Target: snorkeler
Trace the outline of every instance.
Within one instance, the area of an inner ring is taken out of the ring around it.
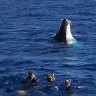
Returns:
[[[65,90],[68,91],[71,89],[78,89],[86,87],[84,86],[78,86],[74,85],[76,86],[72,85],[71,84],[71,80],[66,80],[65,83]]]
[[[49,88],[49,89],[58,91],[58,86],[57,85],[52,83],[55,79],[55,75],[53,71],[52,74],[47,76],[47,79],[50,84],[46,87]]]
[[[21,83],[32,83],[30,82],[35,83],[37,80],[37,78],[30,70],[27,74],[27,75],[26,79]]]
[[[65,84],[66,89],[69,89],[70,88],[71,80],[67,80],[66,79]]]
[[[47,76],[48,83],[49,82],[51,82],[55,80],[55,75],[53,71],[52,74]]]
[[[66,88],[70,87],[71,81],[72,80],[67,80],[65,81],[66,87]]]
[[[70,89],[74,89],[74,86],[71,86],[71,80],[66,80],[65,83],[65,90],[66,92],[72,90]]]
[[[37,81],[37,79],[36,75],[35,75],[30,71],[29,70],[28,75],[26,79],[28,82],[32,81],[33,83]]]

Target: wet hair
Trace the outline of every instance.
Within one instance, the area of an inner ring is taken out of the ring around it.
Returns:
[[[65,82],[66,84],[70,84],[70,80],[66,80]]]
[[[32,76],[32,72],[30,70],[27,74],[28,77],[31,77]]]
[[[29,70],[28,74],[32,74],[31,70],[30,72]]]

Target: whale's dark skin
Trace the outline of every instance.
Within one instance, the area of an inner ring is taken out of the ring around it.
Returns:
[[[75,41],[75,40],[71,33],[71,21],[67,19],[63,19],[59,32],[58,31],[54,38],[57,42],[71,43],[74,41]]]

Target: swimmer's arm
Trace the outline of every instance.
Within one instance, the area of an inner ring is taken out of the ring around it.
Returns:
[[[74,89],[78,89],[85,88],[85,86],[69,86]]]

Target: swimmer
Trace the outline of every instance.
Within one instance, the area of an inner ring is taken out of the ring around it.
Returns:
[[[75,86],[73,85],[72,87],[71,82],[71,80],[66,80],[65,82],[66,88],[77,89],[84,88],[86,86]]]
[[[47,76],[47,80],[50,82],[54,81],[55,79],[55,75],[53,71],[52,74]]]
[[[65,91],[69,91],[70,89],[71,80],[66,80],[65,83]]]
[[[72,80],[66,80],[65,82],[66,88],[70,87],[71,81]]]
[[[65,91],[68,96],[78,96],[74,93],[76,88],[77,89],[80,87],[78,86],[74,85],[76,86],[72,85],[71,84],[71,80],[66,80],[65,83]]]
[[[85,88],[85,86],[83,86],[71,85],[71,80],[66,80],[65,83],[65,90],[68,91],[71,89],[73,90],[74,89],[78,89]]]
[[[27,76],[25,80],[24,79],[23,83],[29,83],[27,82],[31,83],[29,82],[35,83],[37,80],[37,78],[30,70],[27,74]]]

